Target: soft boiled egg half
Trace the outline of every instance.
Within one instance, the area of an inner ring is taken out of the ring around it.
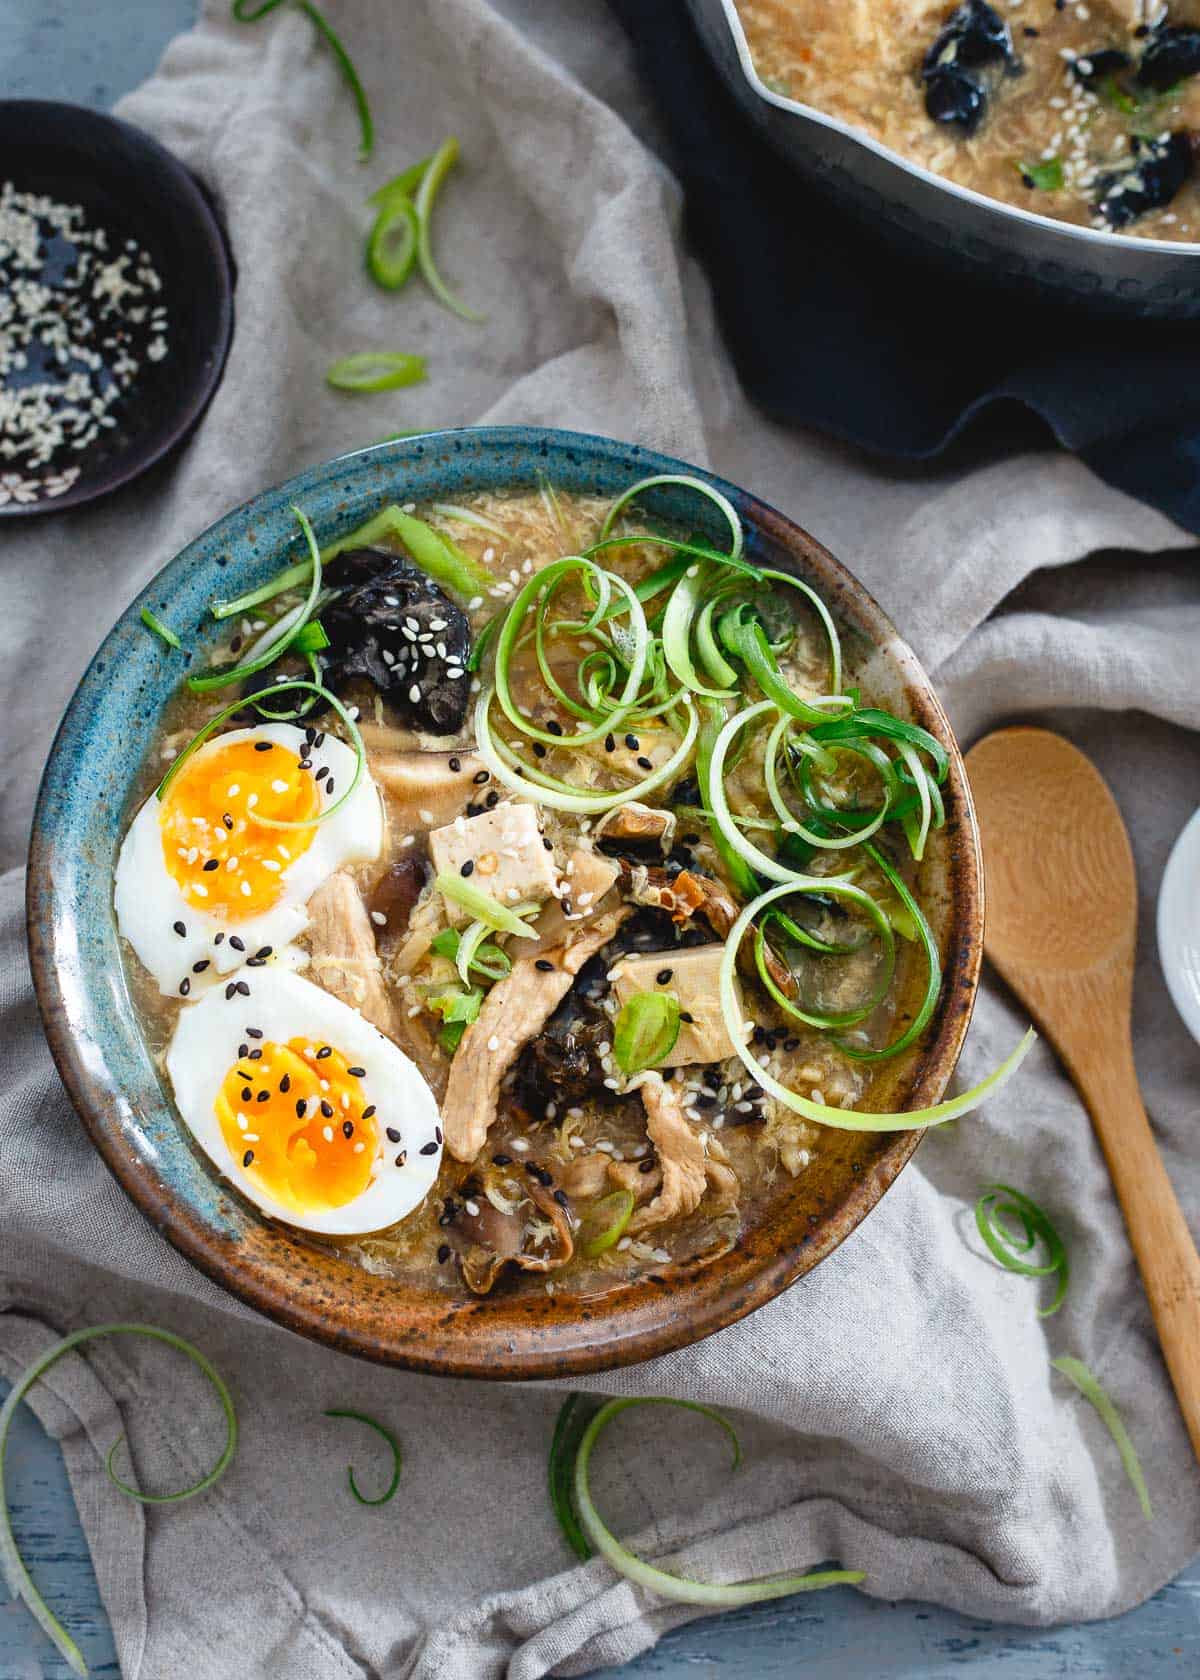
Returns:
[[[443,1150],[436,1100],[414,1063],[360,1014],[298,974],[270,967],[242,972],[238,984],[212,991],[182,1011],[165,1058],[179,1113],[217,1169],[267,1214],[309,1231],[342,1237],[372,1232],[399,1221],[421,1203],[435,1182]]]
[[[322,882],[342,866],[378,858],[383,842],[383,814],[378,792],[365,770],[352,795],[328,819],[316,820],[350,788],[357,764],[354,751],[337,738],[316,729],[278,722],[233,731],[211,738],[184,763],[160,800],[156,792],[140,809],[121,847],[115,875],[115,907],[119,929],[165,995],[194,996],[247,961],[264,962],[283,949],[308,926],[305,904]]]

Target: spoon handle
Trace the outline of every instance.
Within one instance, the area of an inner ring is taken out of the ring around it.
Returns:
[[[1142,1102],[1128,1032],[1109,1031],[1107,1047],[1097,1055],[1096,1049],[1072,1070],[1089,1109],[1115,1187],[1175,1392],[1196,1456],[1200,1460],[1200,1258],[1161,1157]]]

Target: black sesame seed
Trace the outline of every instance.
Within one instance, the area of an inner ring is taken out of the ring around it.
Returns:
[[[450,1245],[444,1243],[439,1246],[437,1253],[437,1258],[439,1263],[443,1264],[450,1258],[451,1252]]]
[[[697,846],[700,842],[700,837],[698,834],[688,833],[681,836],[680,843],[685,846]]]
[[[244,1102],[250,1102],[253,1098],[253,1093],[252,1089],[248,1087],[243,1087],[241,1094],[241,1100]]]
[[[473,860],[467,858],[460,867],[460,875],[464,878],[469,877],[474,871],[475,865]]]
[[[254,1061],[261,1060],[263,1053],[262,1048],[255,1048],[248,1051],[247,1055],[247,1059]]]
[[[653,765],[651,760],[644,756],[639,756],[636,761],[638,766],[646,770],[653,770]]]
[[[352,1121],[346,1120],[342,1126],[343,1136],[348,1139],[352,1137],[354,1133],[354,1125]]]
[[[203,865],[203,872],[212,872],[219,868],[219,860],[215,858],[209,858]]]
[[[651,1172],[655,1169],[655,1161],[651,1158],[647,1158],[640,1163],[638,1169],[639,1173],[643,1174],[647,1174]]]
[[[334,1115],[334,1109],[327,1101],[322,1100],[320,1104],[320,1111],[322,1116],[326,1119],[331,1119]]]
[[[535,756],[541,759],[547,757],[547,747],[542,743],[536,741],[532,743],[532,750]]]
[[[547,731],[553,735],[561,737],[563,733],[562,725],[555,719],[549,719],[546,725]]]
[[[259,949],[255,954],[258,959],[264,960],[270,957],[274,948],[268,945]]]
[[[631,733],[627,733],[624,738],[625,744],[628,749],[635,752],[639,750],[640,746],[640,742],[637,736]]]
[[[483,807],[479,804],[472,802],[468,802],[465,808],[465,815],[469,818],[481,814]]]
[[[554,964],[550,960],[544,959],[537,959],[535,962],[535,968],[542,972],[553,972]]]
[[[252,1149],[247,1149],[243,1156],[243,1167],[247,1168],[253,1163],[254,1157],[254,1153]]]
[[[185,977],[181,981],[179,987],[180,995],[187,996],[190,992],[191,986],[191,982],[189,978]]]
[[[230,1001],[237,991],[237,983],[231,982],[225,987],[225,999]]]
[[[365,1077],[366,1072],[365,1068],[358,1066],[351,1066],[346,1069],[348,1076],[360,1078]]]
[[[310,757],[305,757],[298,762],[298,769],[302,771],[312,770],[312,761]]]
[[[401,1151],[394,1157],[394,1163],[396,1167],[401,1168],[405,1166],[407,1157],[406,1151]]]
[[[798,1037],[791,1036],[785,1039],[783,1046],[785,1051],[792,1052],[799,1048],[800,1042]]]
[[[247,1027],[245,1030],[247,1038],[254,1040],[261,1040],[264,1035],[262,1030],[252,1027]]]
[[[229,941],[231,948],[239,952],[245,952],[245,947],[244,943],[239,936],[231,936]]]
[[[243,981],[238,981],[234,990],[239,994],[246,997],[250,996],[250,988],[248,984]]]
[[[506,1167],[512,1164],[512,1157],[504,1153],[498,1153],[493,1156],[493,1163],[500,1167]]]
[[[319,783],[329,774],[329,770],[327,766],[322,766],[315,772],[315,780]]]
[[[543,846],[546,851],[553,852],[553,842],[547,837],[543,837]]]
[[[325,785],[325,791],[327,795],[332,796],[334,792],[334,780],[331,775]]]
[[[461,770],[461,760],[456,756],[451,756],[448,761],[448,767],[452,772],[457,773]]]
[[[473,778],[474,783],[478,785],[483,785],[489,780],[490,774],[485,768],[476,773]]]
[[[717,1099],[714,1095],[706,1093],[695,1093],[692,1099],[695,1106],[706,1109],[715,1107]]]
[[[267,741],[256,741],[254,745],[254,750],[261,752],[272,750],[274,743]]]
[[[319,731],[314,735],[312,744],[315,750],[320,750],[326,739],[326,735],[324,731]]]
[[[389,1126],[386,1130],[386,1135],[389,1140],[394,1143],[398,1143],[401,1139],[401,1132],[397,1129]],[[371,1111],[367,1110],[363,1112],[366,1118]]]
[[[213,943],[215,947],[220,945],[224,940],[225,936],[223,932],[219,932],[214,938]]]
[[[615,736],[611,733],[606,735],[604,743],[605,750],[610,753],[614,751],[616,745]]]
[[[376,1105],[372,1104],[363,1109],[362,1116],[363,1119],[368,1119],[374,1116],[376,1112]]]
[[[258,1092],[255,1100],[259,1103],[264,1103],[270,1100],[270,1094],[269,1090],[264,1089]]]
[[[243,1043],[239,1045],[238,1054],[238,1058],[239,1060],[247,1056],[249,1052],[249,1043]]]
[[[287,1094],[290,1090],[291,1085],[290,1074],[285,1074],[281,1079],[279,1085],[279,1091],[283,1094]]]
[[[485,802],[485,807],[489,810],[494,809],[499,800],[499,793],[493,789],[487,796]]]
[[[239,652],[243,644],[243,639],[241,635],[237,635],[230,641],[230,652],[235,654]]]
[[[435,1126],[435,1140],[440,1145],[443,1141],[443,1134],[440,1126]]]
[[[679,1018],[681,1022],[688,1024],[694,1024],[694,1017],[692,1013],[687,1011],[681,1011]]]
[[[332,1053],[332,1048],[328,1046],[324,1046],[316,1051],[316,1060],[327,1059]]]
[[[432,1140],[421,1147],[420,1154],[425,1155],[430,1155],[437,1152],[438,1147],[437,1143]]]
[[[234,825],[234,820],[231,814],[227,812],[223,814],[222,821],[227,830],[232,830]]]
[[[560,901],[563,914],[569,917],[573,914],[573,906],[570,899],[565,898]]]
[[[656,977],[656,983],[660,985],[667,985],[671,979],[673,971],[668,967],[659,971]]]
[[[295,1110],[298,1118],[302,1119],[306,1116],[307,1104],[306,1099],[301,1098],[296,1101]]]
[[[260,968],[266,965],[264,960],[257,957],[249,957],[246,962],[246,966],[252,968]]]
[[[566,1210],[568,1205],[568,1199],[565,1191],[558,1189],[553,1192],[553,1200]]]
[[[315,739],[316,735],[316,729],[312,726],[306,726],[304,730],[304,738],[307,743],[311,745]]]
[[[192,965],[192,972],[195,974],[202,974],[210,965],[210,959],[201,959]]]

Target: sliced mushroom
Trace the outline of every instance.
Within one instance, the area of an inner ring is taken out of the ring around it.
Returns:
[[[665,809],[651,807],[636,801],[631,801],[603,815],[593,830],[596,841],[620,843],[635,848],[659,847],[664,853],[670,849],[676,825],[675,814]]]
[[[568,1264],[574,1247],[569,1217],[548,1186],[531,1177],[517,1205],[507,1212],[487,1198],[487,1184],[460,1203],[451,1227],[458,1247],[463,1279],[474,1294],[487,1295],[508,1266],[531,1272],[547,1273]],[[497,1192],[502,1202],[514,1200]]]

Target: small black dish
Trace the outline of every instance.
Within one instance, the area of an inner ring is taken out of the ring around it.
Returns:
[[[163,284],[154,301],[167,307],[167,353],[161,360],[144,362],[130,387],[111,410],[113,423],[77,453],[56,454],[49,466],[23,474],[20,461],[0,458],[0,517],[32,515],[83,505],[124,485],[160,459],[191,431],[219,384],[232,335],[234,274],[231,256],[215,214],[193,176],[160,143],[127,122],[83,107],[50,101],[0,100],[0,189],[7,181],[18,191],[81,207],[87,223],[106,228],[113,253],[133,239],[146,253]],[[65,489],[59,475],[55,494],[47,496],[42,485],[65,465],[79,468]]]

